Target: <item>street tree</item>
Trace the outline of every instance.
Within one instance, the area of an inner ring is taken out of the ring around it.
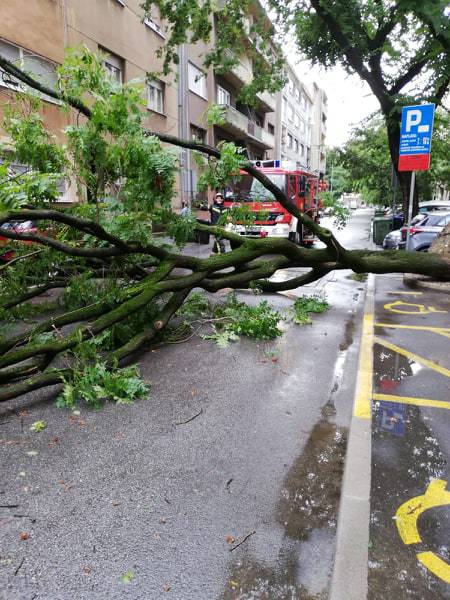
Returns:
[[[450,261],[437,255],[345,249],[331,232],[303,215],[277,186],[249,163],[239,148],[227,143],[216,149],[196,140],[185,140],[143,128],[142,89],[134,82],[121,85],[104,71],[102,58],[85,49],[70,53],[58,72],[58,86],[54,89],[31,77],[5,58],[0,57],[0,68],[30,92],[20,94],[16,105],[6,116],[4,125],[11,142],[3,148],[0,176],[0,235],[14,243],[15,258],[1,267],[0,278],[2,320],[16,319],[0,341],[0,397],[3,401],[46,386],[64,383],[64,399],[70,406],[77,395],[77,386],[84,386],[84,397],[124,399],[124,380],[118,367],[138,350],[148,347],[167,327],[195,287],[212,293],[225,288],[272,292],[291,289],[319,279],[333,270],[350,269],[358,273],[415,273],[450,279]],[[204,173],[209,183],[221,188],[242,169],[259,180],[291,214],[312,231],[322,243],[322,247],[307,250],[286,239],[243,237],[226,230],[221,224],[213,227],[196,223],[195,219],[179,217],[172,209],[173,182],[177,168],[177,153],[167,146],[193,149],[208,159],[211,170]],[[179,251],[194,230],[215,234],[233,242],[234,251],[204,259]],[[63,144],[46,129],[40,110],[40,93],[57,99],[70,117]],[[65,209],[55,205],[61,176],[69,177],[90,200]],[[37,306],[46,309],[40,295],[52,289],[60,290],[57,309],[30,327],[27,319]],[[143,392],[134,370],[126,371],[127,399]],[[304,268],[304,272],[280,283],[269,280],[277,269]],[[33,232],[7,227],[8,223],[32,219],[38,226]],[[154,224],[164,228],[174,242],[167,244],[151,234]],[[14,172],[13,164],[29,165],[26,171]]]
[[[365,121],[353,129],[350,139],[340,148],[329,154],[329,161],[333,168],[333,172],[339,174],[339,169],[343,170],[346,183],[350,182],[352,190],[360,192],[368,203],[381,205],[390,204],[392,200],[394,180],[388,141],[387,131],[382,120],[378,115]],[[450,183],[448,163],[448,157],[450,149],[449,128],[449,115],[444,111],[438,111],[435,116],[433,142],[432,160],[429,170],[416,173],[421,201],[431,200],[437,186],[449,187]],[[339,177],[336,183],[340,184]]]

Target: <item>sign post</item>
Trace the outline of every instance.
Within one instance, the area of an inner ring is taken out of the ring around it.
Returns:
[[[428,170],[430,165],[431,142],[433,127],[435,104],[425,104],[419,105],[403,107],[400,137],[400,147],[398,169],[400,171],[411,171],[411,181],[408,213],[406,250],[410,250],[410,233],[413,205],[415,178],[415,172],[419,170]]]

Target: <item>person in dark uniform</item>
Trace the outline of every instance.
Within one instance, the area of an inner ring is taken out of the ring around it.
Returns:
[[[210,221],[212,225],[216,225],[223,214],[227,212],[228,209],[224,206],[224,199],[222,194],[218,192],[215,197],[214,203],[210,206],[209,210],[211,217]],[[212,251],[215,253],[223,253],[226,251],[225,246],[225,241],[223,238],[215,236],[215,240],[214,242]]]

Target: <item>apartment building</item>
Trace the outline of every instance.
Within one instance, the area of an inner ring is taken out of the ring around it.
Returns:
[[[239,93],[244,85],[250,83],[253,77],[252,60],[245,52],[238,65],[225,73],[216,71],[211,68],[207,71],[202,68],[202,57],[209,49],[204,43],[184,46],[180,51],[179,78],[179,105],[184,108],[180,113],[180,137],[195,139],[216,146],[221,142],[233,142],[244,148],[250,160],[273,158],[275,143],[275,122],[276,96],[265,92],[258,95],[256,107],[251,107],[239,101]],[[182,165],[182,199],[188,203],[196,199],[205,199],[205,195],[198,194],[196,186],[198,175],[198,170],[192,158],[192,152],[186,151],[183,156]],[[256,41],[250,31],[253,21],[265,15],[261,4],[255,1],[250,8],[247,18],[247,36],[240,42],[247,48]],[[223,123],[208,128],[206,124],[206,110],[211,102],[223,107]],[[212,45],[217,34],[216,22],[213,26]]]
[[[157,19],[149,19],[142,23],[142,13],[139,0],[32,0],[12,0],[0,4],[0,53],[51,85],[56,83],[55,67],[63,61],[66,47],[76,47],[83,44],[93,51],[105,54],[105,67],[120,83],[137,79],[145,83],[144,91],[146,102],[145,126],[152,130],[178,135],[178,90],[175,76],[145,82],[147,72],[160,70],[161,60],[155,57],[157,50],[164,42],[164,35]],[[72,117],[62,114],[56,102],[50,98],[44,98],[42,113],[48,128],[62,139],[62,132]],[[0,72],[0,106],[14,100],[14,93],[20,86]],[[61,200],[74,202],[77,198],[75,188],[63,183]]]
[[[313,99],[308,89],[300,80],[291,66],[286,64],[287,83],[282,91],[278,93],[277,106],[278,125],[277,130],[278,134],[276,142],[275,155],[283,160],[292,162],[298,169],[311,167],[310,162],[311,148]]]
[[[146,73],[161,70],[161,59],[157,59],[157,51],[165,42],[165,30],[156,11],[143,22],[139,0],[11,0],[0,4],[0,53],[41,78],[50,85],[56,82],[55,67],[63,61],[65,47],[76,47],[83,44],[94,51],[101,51],[105,57],[105,67],[120,83],[140,78],[145,85],[146,109],[145,125],[152,130],[206,142],[215,146],[222,141],[232,141],[244,147],[250,160],[277,158],[293,160],[300,166],[315,165],[315,138],[311,141],[311,118],[316,122],[314,102],[320,100],[320,115],[326,114],[326,97],[315,90],[313,97],[288,66],[289,81],[283,93],[276,96],[268,93],[258,94],[256,108],[240,103],[239,92],[253,78],[251,52],[245,53],[236,67],[225,73],[203,68],[203,57],[208,48],[204,43],[179,47],[179,64],[175,74],[146,82]],[[182,201],[190,204],[197,196],[198,171],[190,151],[180,150],[180,173],[175,187],[174,206],[180,206]],[[49,129],[63,140],[63,130],[73,117],[62,114],[54,100],[45,97],[42,112]],[[260,2],[255,0],[248,12],[247,35],[239,42],[249,49],[255,45],[255,34],[250,33],[252,22],[260,17],[268,19]],[[21,86],[0,72],[0,119],[1,105],[14,100],[15,91]],[[224,106],[224,123],[208,127],[205,112],[211,102]],[[61,185],[61,200],[76,201],[76,191],[65,182]],[[322,126],[319,138],[324,143]]]

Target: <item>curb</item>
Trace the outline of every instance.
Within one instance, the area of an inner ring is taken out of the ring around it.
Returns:
[[[375,276],[371,273],[368,279],[364,311],[364,321],[360,344],[360,353],[352,419],[350,427],[339,510],[334,563],[329,600],[365,600],[367,596],[368,556],[370,509],[371,465],[371,407],[372,385],[373,331],[374,297]]]

